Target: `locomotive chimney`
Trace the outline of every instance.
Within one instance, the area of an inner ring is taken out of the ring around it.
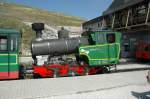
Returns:
[[[37,40],[41,40],[42,38],[42,30],[44,30],[44,23],[34,23],[32,24],[32,28],[35,32],[36,30],[36,38]]]

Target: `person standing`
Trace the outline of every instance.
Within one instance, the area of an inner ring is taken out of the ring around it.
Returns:
[[[150,84],[150,72],[149,70],[147,77],[147,80]]]

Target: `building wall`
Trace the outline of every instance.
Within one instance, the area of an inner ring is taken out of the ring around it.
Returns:
[[[148,43],[150,44],[150,1],[148,0],[114,0],[110,6],[103,14],[103,15],[88,21],[83,24],[83,28],[85,31],[91,29],[94,31],[105,29],[106,26],[109,30],[120,31],[121,31],[122,35],[121,52],[121,56],[124,57],[135,57],[135,53],[137,49],[139,41],[140,42]],[[135,32],[136,31],[142,31],[140,32]],[[130,32],[133,31],[135,31],[134,32]],[[149,40],[147,40],[148,38]],[[126,31],[128,32],[125,32]]]
[[[125,58],[131,57],[135,57],[135,53],[138,47],[138,44],[141,42],[145,43],[149,43],[150,45],[150,40],[149,42],[150,38],[150,31],[140,31],[142,32],[127,33],[122,33],[122,37],[121,50],[121,56]]]
[[[106,24],[104,20],[100,20],[102,21],[95,21],[91,23],[84,25],[82,27],[84,31],[88,31],[90,29],[97,31],[98,30],[102,30],[102,28],[106,26]]]

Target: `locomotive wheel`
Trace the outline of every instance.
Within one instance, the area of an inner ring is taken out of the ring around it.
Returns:
[[[102,73],[105,74],[106,73],[110,73],[110,71],[106,66],[104,67],[103,68]]]
[[[89,68],[85,67],[85,75],[89,75]]]
[[[37,79],[42,77],[38,74],[33,74],[33,78]]]

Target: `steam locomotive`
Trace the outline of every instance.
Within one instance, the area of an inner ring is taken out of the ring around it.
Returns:
[[[33,74],[35,78],[44,77],[56,77],[82,75],[90,75],[100,73],[109,72],[109,67],[112,66],[116,66],[119,60],[120,48],[120,37],[121,37],[120,33],[116,32],[108,31],[88,31],[84,36],[76,38],[66,38],[50,39],[44,40],[41,38],[42,34],[42,30],[44,29],[44,24],[42,23],[34,23],[33,25],[32,23],[32,27],[36,32],[36,39],[32,42],[31,47],[32,55],[34,62],[33,67],[34,71]],[[66,57],[70,54],[74,54],[75,58],[75,59]],[[43,58],[46,54],[47,57],[44,61]],[[63,35],[65,34],[60,34]]]
[[[100,31],[89,31],[84,33],[81,37],[75,38],[68,38],[68,36],[64,37],[64,35],[65,34],[58,34],[63,36],[58,36],[61,38],[55,39],[42,39],[42,30],[44,30],[44,24],[42,23],[33,23],[32,25],[32,29],[36,31],[36,39],[31,42],[31,50],[33,61],[34,59],[32,66],[33,70],[33,74],[32,72],[34,78],[56,77],[76,76],[89,75],[91,75],[101,73],[111,72],[110,71],[110,67],[114,65],[114,68],[119,61],[120,51],[120,41],[121,35],[119,32],[107,31],[106,30]],[[25,73],[21,71],[18,59],[19,53],[19,48],[21,36],[21,32],[16,30],[0,29],[0,79],[18,79],[19,75],[23,75]],[[68,57],[69,54],[72,57]]]

